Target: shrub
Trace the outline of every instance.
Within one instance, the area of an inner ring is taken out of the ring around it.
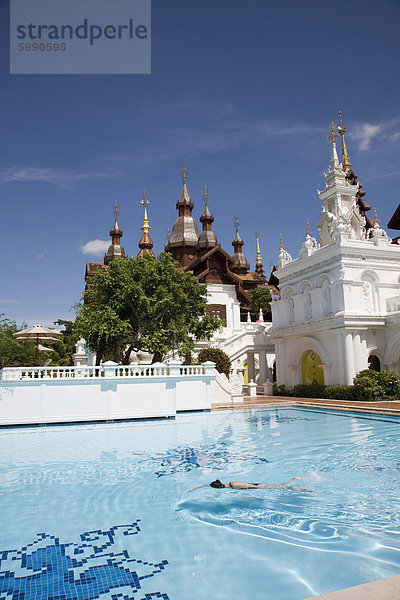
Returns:
[[[230,373],[231,369],[231,362],[228,355],[223,351],[218,348],[213,348],[209,347],[201,350],[198,355],[198,362],[201,363],[208,361],[216,362],[216,368],[218,372],[223,373],[229,378]]]
[[[325,397],[334,399],[345,400],[354,400],[354,386],[334,385],[326,387],[326,395]]]
[[[354,386],[355,398],[363,400],[366,399],[380,398],[383,394],[383,389],[379,380],[380,372],[372,370],[367,369],[359,372],[353,380]]]
[[[382,371],[378,373],[379,377],[378,378],[382,391],[382,398],[400,398],[400,377],[395,372],[391,371]]]

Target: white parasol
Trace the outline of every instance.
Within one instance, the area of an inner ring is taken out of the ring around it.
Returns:
[[[41,350],[45,348],[39,344],[39,341],[59,341],[59,337],[56,336],[62,336],[62,332],[48,328],[44,327],[40,324],[37,324],[33,326],[15,333],[13,335],[17,340],[21,341],[34,342],[35,344],[35,358],[37,361],[40,349]],[[46,348],[46,351],[50,350]]]

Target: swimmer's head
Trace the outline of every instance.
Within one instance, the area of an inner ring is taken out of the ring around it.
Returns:
[[[223,488],[224,486],[219,479],[216,480],[210,483],[210,487],[217,488]]]

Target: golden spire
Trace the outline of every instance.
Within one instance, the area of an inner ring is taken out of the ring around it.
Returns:
[[[238,231],[240,224],[239,219],[237,215],[235,215],[234,220],[234,226],[235,228],[237,234],[238,232]]]
[[[280,238],[279,249],[282,250],[284,249],[284,246],[282,234],[280,234]]]
[[[311,236],[311,230],[309,222],[309,219],[307,219],[306,230],[305,234],[307,235],[305,236]]]
[[[346,129],[343,125],[342,119],[342,115],[341,111],[338,111],[339,116],[340,120],[340,124],[338,128],[337,128],[342,140],[342,166],[344,171],[348,171],[351,167],[352,165],[349,158],[347,153],[347,149],[344,136]]]
[[[185,160],[183,160],[181,172],[183,183],[184,184],[186,184],[186,181],[188,173],[186,166]]]
[[[380,224],[380,220],[377,213],[376,208],[374,208],[374,215],[373,222],[378,224],[379,226]]]
[[[333,121],[332,120],[330,127],[330,133],[327,137],[327,138],[333,145],[337,140],[336,129]]]
[[[257,265],[261,265],[262,264],[262,260],[259,243],[259,234],[260,233],[256,232],[256,263]]]
[[[144,219],[142,229],[144,233],[148,233],[151,227],[150,227],[147,214],[147,207],[149,204],[145,191],[143,193],[143,198],[140,202],[144,207]]]

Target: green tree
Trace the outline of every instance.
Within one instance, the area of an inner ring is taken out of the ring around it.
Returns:
[[[220,327],[220,320],[206,315],[207,298],[206,286],[198,284],[193,275],[180,269],[169,253],[161,253],[156,259],[147,254],[134,258],[116,259],[110,263],[107,270],[101,271],[88,281],[89,286],[83,295],[83,302],[77,305],[77,317],[75,323],[75,331],[84,337],[89,348],[96,353],[98,362],[105,357],[111,357],[126,364],[133,348],[154,353],[153,362],[160,361],[170,351],[176,349],[182,357],[192,350],[196,339],[209,339],[215,330]]]
[[[35,364],[35,353],[34,344],[30,343],[24,343],[16,340],[13,336],[14,333],[27,326],[24,322],[19,328],[15,321],[10,320],[5,317],[4,312],[0,316],[0,368],[16,366],[31,366]]]
[[[250,311],[258,315],[261,308],[264,318],[270,320],[271,318],[271,311],[270,304],[272,299],[270,289],[266,287],[258,287],[249,291],[248,294],[251,298]]]
[[[51,346],[55,350],[51,355],[51,361],[53,365],[62,366],[73,365],[72,355],[75,351],[75,345],[79,336],[75,331],[75,326],[74,321],[59,319],[53,323],[59,327],[65,327],[62,331],[62,337]]]

